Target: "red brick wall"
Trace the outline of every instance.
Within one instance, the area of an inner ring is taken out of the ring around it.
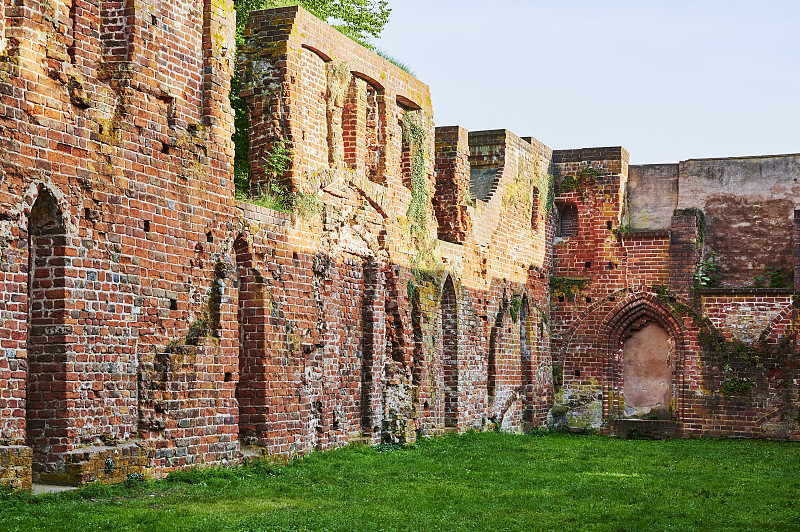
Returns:
[[[214,355],[202,350],[189,365],[172,361],[163,369],[185,384],[162,390],[145,390],[139,377],[147,379],[172,340],[182,341],[191,323],[202,313],[214,282],[214,271],[233,212],[227,88],[233,60],[232,5],[207,1],[200,4],[162,2],[154,12],[129,2],[104,2],[102,14],[96,4],[32,3],[4,7],[4,73],[2,83],[2,182],[0,186],[3,293],[13,305],[4,304],[0,370],[8,395],[0,398],[2,441],[33,444],[34,474],[58,470],[65,452],[88,445],[109,445],[143,436],[154,441],[151,462],[156,472],[177,465],[233,458],[237,449],[225,426],[231,407],[224,391],[211,393],[218,373],[235,348],[227,334],[215,338]],[[60,229],[44,230],[37,225],[44,203]],[[190,418],[197,428],[177,427],[180,420]],[[26,386],[31,390],[26,414],[23,401]],[[203,388],[206,399],[187,399]],[[228,327],[236,317],[222,311]],[[219,424],[218,436],[207,436]]]
[[[608,148],[554,153],[563,180],[580,183],[555,198],[558,205],[575,204],[578,210],[578,231],[576,236],[556,238],[552,287],[554,364],[563,373],[562,386],[557,391],[552,421],[557,424],[615,430],[615,419],[647,416],[636,412],[625,402],[625,353],[622,346],[632,332],[652,322],[666,331],[670,339],[669,364],[676,364],[669,385],[671,393],[670,415],[676,423],[676,433],[797,438],[798,426],[791,413],[797,410],[798,396],[792,375],[796,373],[797,346],[791,298],[787,292],[764,289],[701,290],[695,278],[708,234],[720,234],[719,221],[705,217],[699,208],[675,210],[669,230],[630,231],[625,228],[625,160],[598,160],[614,152]],[[745,278],[752,273],[739,266],[727,278]],[[585,167],[596,168],[595,172],[581,171]]]
[[[297,204],[289,214],[234,201],[229,84],[234,58],[231,2],[162,2],[149,9],[131,1],[68,5],[55,2],[4,7],[0,21],[0,96],[0,455],[8,483],[25,487],[30,480],[115,481],[134,471],[156,476],[187,465],[227,463],[241,458],[244,443],[285,457],[355,441],[401,443],[450,430],[487,429],[521,430],[553,424],[612,430],[616,419],[634,415],[626,405],[624,343],[633,332],[652,322],[667,332],[674,371],[670,381],[670,413],[679,433],[797,438],[797,308],[788,290],[701,290],[694,281],[698,263],[719,245],[720,220],[735,219],[722,207],[702,220],[705,206],[680,195],[669,229],[629,231],[628,154],[621,147],[553,151],[536,140],[503,130],[468,132],[458,126],[435,129],[428,87],[295,6],[252,13],[245,46],[239,51],[242,92],[249,111],[251,171],[256,188],[267,181],[266,161],[279,141],[289,151],[290,165],[278,180],[290,187]],[[780,238],[780,265],[800,270],[797,210],[793,230]],[[135,456],[135,467],[98,474],[98,463],[119,454]],[[575,206],[575,231],[555,236],[560,221],[552,206]],[[690,198],[705,198],[706,190],[680,175]],[[740,281],[752,274],[739,263],[727,278]],[[782,174],[774,180],[790,191],[790,177]],[[769,220],[792,209],[784,200]]]

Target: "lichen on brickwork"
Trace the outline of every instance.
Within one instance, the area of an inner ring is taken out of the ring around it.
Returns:
[[[238,463],[245,443],[256,446],[255,454],[288,457],[358,441],[396,445],[452,430],[529,430],[545,426],[614,432],[617,420],[657,421],[674,433],[800,438],[797,336],[800,300],[788,287],[738,289],[733,285],[763,272],[786,284],[796,268],[800,227],[791,175],[798,156],[684,161],[677,165],[631,166],[622,147],[557,150],[505,130],[470,132],[460,127],[434,128],[429,88],[295,6],[253,12],[236,55],[230,1],[214,0],[203,7],[174,4],[159,12],[137,1],[125,9],[90,1],[67,18],[54,18],[53,4],[31,3],[12,27],[31,39],[7,39],[0,66],[5,108],[0,149],[0,300],[0,390],[0,475],[0,484],[26,489],[34,479],[79,483],[163,476],[175,468]],[[658,327],[666,393],[660,405],[634,403],[625,385],[640,382],[630,368],[643,360],[630,341],[652,326]],[[716,252],[723,289],[693,286],[693,275]],[[227,102],[234,54],[240,70],[236,125]],[[246,136],[248,154],[234,160],[233,129]],[[635,209],[652,209],[655,226],[644,227]],[[152,46],[185,51],[150,60]],[[263,190],[278,198],[271,203],[254,201]],[[571,207],[559,221],[553,202]],[[753,270],[741,272],[744,256],[752,256]],[[778,227],[767,242],[762,227]],[[176,24],[163,32],[163,16]],[[97,73],[75,69],[95,64]]]

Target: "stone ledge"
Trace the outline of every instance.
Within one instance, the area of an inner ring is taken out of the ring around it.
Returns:
[[[702,288],[698,290],[700,295],[746,295],[769,296],[790,296],[794,294],[794,288],[770,288],[748,287],[726,287],[724,288]]]
[[[670,230],[666,229],[636,229],[621,231],[619,233],[622,238],[670,238],[671,234]]]
[[[671,439],[679,436],[682,431],[682,424],[672,420],[652,420],[632,418],[633,419],[616,419],[611,422],[612,432],[618,437],[630,439]]]

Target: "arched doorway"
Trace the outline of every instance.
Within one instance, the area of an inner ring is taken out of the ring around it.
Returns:
[[[630,329],[627,337],[623,343],[623,392],[625,400],[625,412],[626,416],[666,419],[670,418],[670,408],[675,368],[674,342],[667,331],[655,322],[645,322],[634,328]]]
[[[603,383],[603,415],[610,418],[679,419],[682,414],[683,361],[687,346],[685,325],[672,314],[659,295],[647,293],[632,294],[606,314],[602,335],[606,338],[603,360],[603,375],[609,376]]]

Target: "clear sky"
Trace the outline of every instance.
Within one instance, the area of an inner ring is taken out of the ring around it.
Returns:
[[[508,129],[520,136],[533,136],[554,149],[623,145],[630,153],[632,164],[674,162],[691,158],[800,153],[800,0],[703,1],[669,0],[388,0],[393,14],[377,45],[406,64],[431,88],[436,125],[460,125],[470,130]]]

